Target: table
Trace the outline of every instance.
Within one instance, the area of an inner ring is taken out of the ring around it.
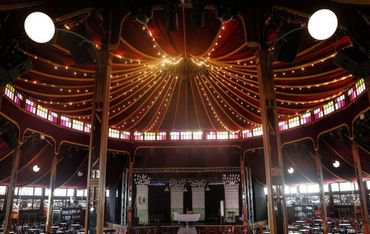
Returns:
[[[199,220],[200,218],[200,214],[182,214],[174,213],[174,221],[185,222],[195,222]]]
[[[200,218],[200,214],[182,214],[174,213],[174,221],[183,222],[184,222],[186,223],[186,227],[180,227],[177,233],[180,234],[195,234],[197,233],[195,227],[191,227],[189,228],[188,222],[195,222],[199,220]]]

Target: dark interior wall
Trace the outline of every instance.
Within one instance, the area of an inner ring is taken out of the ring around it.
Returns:
[[[206,191],[205,194],[205,217],[207,222],[211,222],[218,223],[220,222],[220,202],[221,200],[225,200],[225,196],[224,187],[221,183],[220,185],[209,185],[210,189],[210,191]]]
[[[267,220],[267,208],[266,197],[264,191],[264,186],[260,183],[253,179],[253,193],[254,211],[255,221]]]
[[[165,190],[165,186],[154,186],[150,185],[149,188],[148,206],[149,218],[153,216],[155,221],[170,223],[171,221],[170,217],[171,213],[170,204],[170,192],[168,191],[163,191]]]

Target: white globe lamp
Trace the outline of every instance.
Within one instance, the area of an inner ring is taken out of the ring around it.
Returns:
[[[40,171],[40,167],[38,165],[34,165],[32,169],[33,169],[33,171],[37,173],[38,172]]]
[[[293,167],[289,167],[287,170],[287,171],[289,174],[293,174],[294,172],[294,168]]]
[[[322,9],[317,11],[309,18],[308,25],[308,30],[310,35],[315,39],[319,40],[323,40],[327,39],[332,36],[335,32],[337,28],[338,24],[337,15],[336,17],[335,13],[328,9]]]
[[[46,14],[41,12],[33,12],[26,17],[24,24],[24,28],[27,35],[30,39],[38,43],[45,43],[51,40],[53,37],[55,33],[55,27],[54,23],[50,17]]]
[[[340,162],[337,160],[335,160],[332,164],[334,168],[338,168],[340,166]]]

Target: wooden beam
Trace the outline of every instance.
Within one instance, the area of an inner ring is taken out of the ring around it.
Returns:
[[[259,48],[257,55],[257,70],[259,85],[261,112],[261,116],[263,132],[263,137],[264,155],[266,179],[268,195],[267,194],[268,214],[268,219],[271,234],[279,234],[288,233],[288,226],[287,209],[286,211],[284,188],[285,182],[283,170],[283,164],[281,146],[280,134],[278,126],[277,108],[274,84],[272,62],[272,52],[265,48]]]
[[[48,197],[48,206],[46,224],[46,233],[49,234],[51,233],[51,227],[53,223],[53,211],[52,213],[53,207],[53,202],[54,196],[55,184],[57,172],[58,159],[58,155],[56,154],[55,154],[52,161],[50,174],[50,178],[49,187],[50,193]]]
[[[111,73],[112,59],[110,53],[110,47],[108,43],[103,48],[99,56],[102,63],[102,70],[99,79],[104,79],[104,83],[102,87],[103,91],[102,109],[101,118],[100,140],[99,159],[99,165],[100,177],[98,187],[97,217],[97,224],[96,229],[97,233],[103,233],[105,213],[105,194],[106,180],[107,158],[107,147],[108,143],[109,123],[109,110],[110,88],[110,77]]]
[[[110,52],[111,25],[112,19],[111,11],[106,10],[103,12],[104,22],[104,26],[106,33],[103,39],[101,50],[96,51],[98,59],[96,71],[96,77],[94,95],[92,123],[92,133],[90,137],[88,179],[87,177],[88,191],[88,201],[86,209],[85,228],[90,231],[96,231],[96,233],[103,233],[105,221],[105,194],[106,180],[107,158],[107,151],[109,128],[109,108],[110,90],[112,59]],[[100,176],[99,178],[92,178],[91,173],[92,169],[98,169],[94,166],[98,159]],[[96,221],[96,225],[90,224],[90,208],[96,209]],[[91,197],[91,190],[94,191]],[[95,191],[97,190],[97,197]]]
[[[319,153],[318,149],[315,149],[315,155],[316,173],[317,177],[319,186],[320,193],[319,195],[321,210],[321,214],[323,230],[323,234],[328,234],[327,214],[327,208],[325,202],[325,198],[323,182],[323,172],[322,167],[321,156]]]
[[[359,152],[359,148],[357,144],[353,138],[352,140],[352,144],[351,144],[353,160],[354,160],[354,164],[356,176],[357,183],[358,183],[360,202],[361,215],[363,226],[363,233],[366,234],[370,234],[370,230],[368,212],[368,203],[367,205],[368,199],[368,195],[367,197],[364,181],[362,175],[362,169]]]
[[[21,151],[20,149],[21,145],[19,144],[18,143],[15,150],[13,159],[12,164],[10,179],[10,181],[7,188],[6,207],[5,211],[4,226],[4,233],[9,233],[11,228],[11,218],[13,203],[14,192],[16,185],[17,177],[17,173],[20,161],[20,155]]]

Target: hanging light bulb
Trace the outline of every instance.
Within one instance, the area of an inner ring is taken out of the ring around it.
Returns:
[[[319,40],[323,40],[327,39],[332,36],[335,32],[337,28],[338,24],[337,15],[336,17],[335,13],[328,9],[321,9],[317,11],[309,18],[308,25],[308,30],[310,35],[315,39]]]
[[[24,28],[27,35],[30,39],[38,43],[45,43],[51,40],[53,37],[55,33],[55,27],[54,23],[50,17],[46,14],[41,12],[33,12],[26,17],[24,24]]]

